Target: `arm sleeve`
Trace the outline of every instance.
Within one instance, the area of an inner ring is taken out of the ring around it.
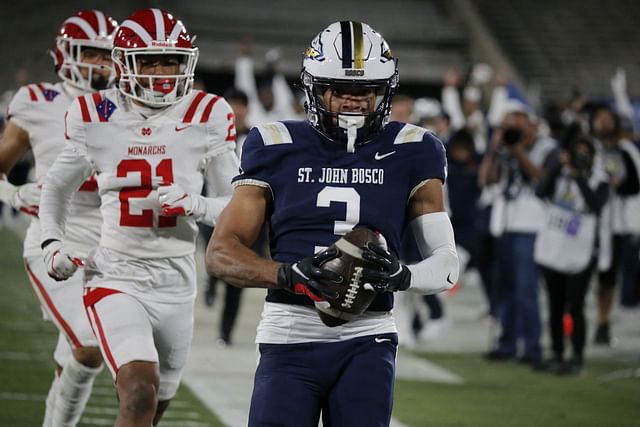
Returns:
[[[491,127],[496,127],[500,126],[504,114],[503,114],[508,97],[508,92],[505,86],[496,86],[493,90],[490,103],[489,110],[487,116],[488,121]]]
[[[239,163],[235,152],[231,151],[215,157],[209,162],[205,174],[207,194],[201,200],[204,205],[204,214],[197,220],[208,225],[215,225],[218,217],[230,200],[233,189],[231,183],[232,178],[237,172]]]
[[[252,59],[246,56],[241,56],[236,59],[235,66],[235,77],[234,81],[235,87],[243,91],[248,96],[250,116],[254,118],[253,122],[256,122],[255,117],[261,118],[265,114],[264,109],[258,97],[258,92],[254,74],[253,62]]]
[[[437,212],[416,217],[410,224],[418,247],[423,258],[420,262],[407,266],[412,275],[410,289],[426,294],[434,294],[451,288],[457,283],[459,274],[459,262],[454,239],[454,232],[448,215],[444,212]]]
[[[34,124],[34,119],[30,113],[33,111],[31,107],[32,103],[29,93],[29,88],[26,86],[22,86],[16,93],[8,106],[6,119],[11,121],[16,125],[28,132],[29,132]]]
[[[206,125],[207,131],[207,137],[208,141],[207,150],[202,161],[202,170],[206,170],[209,162],[217,156],[235,150],[235,145],[236,137],[234,116],[231,108],[225,99],[220,99],[214,106],[210,116]]]
[[[214,225],[219,215],[230,199],[232,191],[231,180],[237,170],[238,161],[235,152],[235,127],[232,110],[225,100],[221,99],[215,105],[207,124],[207,130],[208,144],[207,151],[202,161],[202,169],[207,189],[207,197],[198,196],[194,195],[202,205],[202,214],[198,215],[196,220],[209,225]]]
[[[65,137],[67,142],[64,148],[48,172],[44,180],[41,194],[39,215],[41,227],[41,242],[51,239],[64,240],[65,227],[70,205],[71,198],[75,192],[88,177],[92,175],[93,170],[87,154],[84,126],[79,110],[78,102],[74,101],[65,118]]]
[[[451,122],[451,126],[453,130],[461,129],[465,124],[465,119],[462,111],[458,88],[451,86],[445,86],[442,90],[442,106],[444,111],[450,116]]]
[[[282,74],[278,73],[274,75],[272,87],[274,98],[274,103],[277,109],[283,115],[279,119],[283,120],[286,119],[293,119],[295,116],[295,112],[293,108],[294,98],[290,87],[285,78]]]

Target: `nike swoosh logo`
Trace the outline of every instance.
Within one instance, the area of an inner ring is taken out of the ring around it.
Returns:
[[[396,153],[396,151],[392,151],[384,154],[380,154],[379,152],[376,152],[374,156],[375,160],[380,160],[390,156]]]
[[[175,129],[176,132],[179,132],[186,129],[190,127],[192,125],[186,125],[188,126],[180,127],[176,126]]]
[[[450,273],[449,273],[446,279],[446,280],[448,283],[454,285],[452,284],[456,284],[450,280]]]
[[[386,338],[382,338],[376,337],[375,340],[376,343],[390,342],[391,340],[392,339]]]

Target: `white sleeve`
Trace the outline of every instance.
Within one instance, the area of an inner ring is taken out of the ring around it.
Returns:
[[[235,79],[234,83],[236,88],[242,90],[247,95],[249,106],[249,111],[247,119],[248,123],[252,126],[264,123],[266,113],[264,108],[258,97],[258,92],[254,74],[253,63],[251,58],[245,56],[241,56],[236,59],[235,68]]]
[[[462,110],[458,88],[451,86],[445,86],[442,90],[442,108],[449,116],[452,129],[457,130],[463,128],[465,124],[465,119]]]
[[[87,151],[84,139],[84,126],[76,100],[69,109],[65,121],[66,128],[65,135],[67,142],[63,150],[57,158],[44,179],[40,200],[39,214],[41,229],[41,242],[51,239],[63,240],[66,222],[70,206],[70,201],[74,193],[93,172],[92,166],[87,156]]]
[[[254,75],[253,66],[253,62],[250,57],[241,56],[236,59],[235,66],[235,75],[234,84],[236,88],[242,90],[250,98],[257,99],[257,88]]]
[[[225,207],[229,203],[233,189],[231,184],[231,180],[238,172],[239,161],[234,151],[230,151],[217,156],[209,160],[205,173],[206,185],[206,197],[198,196],[198,203],[202,207],[198,209],[201,213],[196,218],[197,221],[214,226],[220,214]]]
[[[293,107],[294,101],[294,97],[290,87],[285,78],[282,74],[279,73],[274,76],[273,81],[272,88],[274,96],[274,102],[276,109],[283,115],[278,120],[295,119],[295,112]]]
[[[7,119],[25,131],[29,132],[33,129],[34,125],[37,125],[33,107],[34,103],[31,99],[29,93],[30,89],[33,94],[33,90],[27,86],[24,86],[19,89],[11,100],[6,113]]]
[[[623,68],[618,68],[611,80],[611,86],[614,97],[616,109],[620,115],[634,121],[634,110],[629,98],[627,91],[626,73]]]
[[[81,185],[92,173],[92,167],[85,157],[79,154],[71,145],[67,144],[49,170],[43,183],[40,201],[39,214],[41,229],[41,242],[51,239],[64,240],[65,227],[72,196]]]
[[[208,162],[215,157],[224,153],[235,150],[236,133],[234,115],[232,110],[227,101],[221,98],[215,104],[206,124],[207,136],[207,150],[201,162],[200,166],[204,171]]]
[[[453,228],[448,215],[444,212],[437,212],[416,217],[410,224],[418,247],[421,254],[425,259],[415,264],[407,266],[412,275],[410,289],[426,294],[434,294],[451,288],[457,283],[459,274],[459,262],[456,250]]]
[[[493,90],[490,103],[489,110],[487,115],[487,119],[491,127],[499,127],[502,121],[504,114],[505,107],[508,99],[508,92],[505,86],[496,86]]]

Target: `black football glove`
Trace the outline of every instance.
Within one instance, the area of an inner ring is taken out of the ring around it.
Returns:
[[[294,263],[285,263],[280,266],[277,277],[277,287],[296,294],[306,295],[314,301],[320,301],[328,299],[334,299],[338,297],[338,293],[323,284],[318,280],[326,280],[338,283],[342,282],[342,278],[339,274],[319,267],[324,263],[339,256],[338,249],[331,247],[314,255],[300,260]]]
[[[378,280],[371,280],[371,285],[379,292],[387,292],[403,291],[409,288],[411,283],[411,273],[408,268],[400,263],[397,257],[390,252],[386,250],[381,246],[369,243],[366,248],[369,250],[364,250],[362,255],[365,260],[372,262],[378,265],[383,270],[380,272],[369,271],[369,276],[378,275]]]

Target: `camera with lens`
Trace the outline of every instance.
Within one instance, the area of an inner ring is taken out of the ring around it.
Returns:
[[[503,133],[503,140],[504,144],[508,146],[512,146],[520,142],[522,138],[522,133],[519,129],[515,128],[506,128]]]

